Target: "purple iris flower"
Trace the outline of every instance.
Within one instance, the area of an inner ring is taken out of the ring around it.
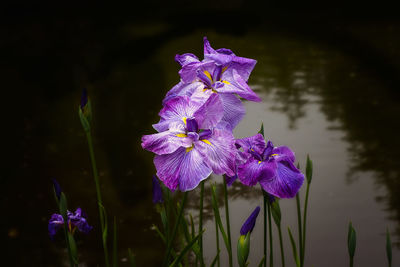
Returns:
[[[61,194],[62,190],[61,187],[56,179],[52,179],[53,183],[54,190],[56,195],[58,199],[59,201],[60,199]]]
[[[243,104],[235,94],[245,99],[258,102],[262,100],[250,89],[247,83],[248,78],[256,63],[256,60],[236,56],[231,50],[223,48],[215,50],[211,47],[209,41],[204,36],[204,60],[200,61],[195,55],[191,54],[176,55],[175,60],[183,67],[179,72],[182,80],[168,92],[166,97],[163,102],[164,104],[173,97],[184,95],[190,96],[200,102],[204,103],[212,94],[216,93],[220,97],[224,110],[224,115],[222,120],[228,123],[232,130],[238,124],[245,114],[245,110]]]
[[[164,107],[160,112],[161,119],[159,123],[152,126],[160,133],[142,136],[142,147],[156,154],[154,161],[155,166],[157,170],[157,175],[169,189],[174,190],[178,188],[182,191],[186,191],[194,189],[201,181],[205,179],[213,172],[220,175],[225,174],[232,176],[234,173],[235,153],[234,138],[231,131],[227,130],[226,125],[220,122],[223,115],[223,110],[221,102],[218,96],[215,94],[208,98],[204,104],[197,102],[186,96],[182,96],[176,97],[167,102]]]
[[[67,211],[68,224],[68,231],[72,232],[73,234],[77,228],[80,232],[87,234],[91,231],[93,227],[88,224],[86,220],[86,215],[84,215],[81,209],[77,208],[75,212],[76,213],[73,213],[69,211]],[[54,239],[54,237],[57,231],[64,226],[64,221],[62,215],[58,214],[53,214],[50,219],[49,221],[48,228],[49,235],[51,239]]]
[[[153,203],[161,203],[163,202],[162,191],[162,190],[157,177],[154,175],[153,174],[152,183],[152,189],[153,199]]]
[[[255,209],[244,223],[241,228],[240,230],[240,234],[243,235],[247,235],[247,233],[252,232],[253,228],[254,229],[257,217],[260,211],[260,207],[258,205]]]
[[[281,198],[291,198],[296,195],[304,181],[304,175],[294,166],[295,157],[294,153],[286,146],[274,147],[271,141],[266,144],[262,134],[256,134],[258,135],[236,140],[236,147],[239,149],[243,149],[243,153],[247,153],[247,159],[245,163],[238,166],[237,169],[237,175],[242,183],[249,186],[254,186],[259,182],[263,190],[272,195]]]

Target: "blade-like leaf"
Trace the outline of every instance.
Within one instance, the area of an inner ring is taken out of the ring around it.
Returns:
[[[293,253],[293,256],[297,267],[301,266],[300,265],[300,263],[297,252],[296,244],[290,229],[288,226],[288,232],[290,239],[291,244]]]
[[[71,254],[74,264],[78,265],[78,259],[77,248],[76,243],[73,236],[69,231],[68,233],[68,238]]]
[[[132,252],[130,248],[128,248],[128,259],[130,267],[136,267],[135,255]]]
[[[217,262],[219,254],[220,254],[220,250],[218,250],[216,255],[213,260],[210,266],[210,267],[214,267]]]
[[[271,209],[272,215],[276,225],[279,227],[281,223],[281,211],[279,203],[277,199],[271,204]]]
[[[388,229],[387,228],[386,235],[386,251],[388,262],[389,267],[391,267],[392,263],[392,248],[390,234]]]
[[[182,260],[185,255],[192,247],[197,241],[199,237],[203,234],[204,230],[203,230],[189,243],[186,246],[181,252],[179,255],[173,262],[170,266],[170,267],[174,267],[178,265]]]
[[[261,260],[258,266],[258,267],[262,267],[264,265],[265,259],[265,255]]]
[[[101,203],[98,203],[98,204],[100,208],[100,212],[102,213],[103,217],[103,221],[104,229],[102,235],[103,242],[103,246],[106,247],[107,245],[108,230],[107,215],[106,211],[104,207]]]
[[[312,161],[309,157],[309,155],[307,155],[306,171],[306,175],[307,183],[310,184],[312,179],[313,169],[313,165]]]
[[[348,236],[348,249],[349,255],[352,259],[354,257],[356,246],[356,233],[354,228],[353,227],[351,222],[349,223]]]
[[[117,240],[117,231],[116,218],[114,215],[114,221],[113,238],[113,267],[117,267],[118,265],[118,257]]]
[[[264,127],[262,122],[261,127],[258,133],[262,134],[263,138],[264,136]]]
[[[164,234],[162,234],[158,227],[155,225],[153,225],[151,229],[155,231],[156,231],[156,232],[160,237],[165,244],[167,244],[166,238],[165,238]]]
[[[215,219],[218,225],[221,232],[222,236],[224,240],[225,245],[228,251],[230,251],[229,241],[224,228],[222,222],[219,211],[218,204],[217,196],[216,191],[216,185],[214,184],[211,185],[212,193],[212,205],[214,212]]]

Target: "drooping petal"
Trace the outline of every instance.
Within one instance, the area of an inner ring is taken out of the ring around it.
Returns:
[[[169,189],[174,190],[178,188],[182,191],[186,191],[194,189],[199,183],[210,175],[212,171],[204,162],[204,160],[196,148],[190,149],[180,148],[173,153],[164,155],[156,155],[154,159],[154,163],[157,171],[157,175]]]
[[[173,98],[174,98],[178,96],[186,96],[190,97],[197,88],[203,89],[205,85],[201,82],[196,82],[186,83],[182,81],[180,81],[180,82],[173,87],[173,88],[168,91],[162,103],[163,105]]]
[[[280,160],[272,160],[266,164],[271,171],[272,172],[268,175],[263,176],[260,180],[260,184],[265,191],[277,197],[282,198],[293,198],[297,193],[302,185],[304,180],[304,176],[294,165],[288,158]]]
[[[273,170],[269,169],[266,163],[252,157],[250,157],[246,163],[242,165],[238,166],[238,176],[240,181],[245,185],[249,186],[253,186],[257,184],[263,177],[270,177],[274,175]]]
[[[281,147],[277,147],[273,148],[272,153],[273,154],[277,154],[279,158],[280,157],[284,157],[288,158],[293,164],[295,161],[295,155],[294,153],[289,147],[285,146],[279,146]]]
[[[239,123],[244,116],[245,114],[245,109],[242,103],[235,95],[231,94],[219,94],[221,100],[223,105],[224,111],[224,115],[221,121],[225,121],[231,126],[231,130],[233,130]]]
[[[218,92],[223,93],[235,93],[239,95],[239,96],[243,98],[251,101],[260,102],[261,100],[254,91],[251,90],[251,89],[246,82],[238,73],[234,68],[233,70],[229,72],[225,72],[222,76],[221,80],[222,79],[224,86],[218,89]]]
[[[79,208],[77,208],[77,209],[73,215],[69,216],[69,222],[74,226],[81,232],[86,233],[84,234],[90,233],[88,232],[94,228],[88,224],[86,219],[83,215],[82,217],[82,210]]]
[[[165,154],[169,154],[175,151],[180,147],[184,147],[186,148],[192,146],[192,139],[187,136],[183,131],[169,130],[164,132],[148,135],[142,136],[142,148],[143,148],[156,154],[161,155]]]
[[[213,131],[211,136],[207,139],[202,139],[196,142],[195,143],[195,147],[199,150],[203,157],[206,163],[213,171],[215,173],[219,175],[226,174],[229,176],[235,175],[235,160],[236,150],[234,144],[234,138],[231,132],[222,130],[215,128]]]
[[[190,53],[186,53],[181,55],[177,54],[175,57],[175,61],[179,63],[182,66],[186,65],[190,63],[196,62],[196,63],[200,62],[198,58],[194,54]]]
[[[204,104],[195,112],[193,116],[195,117],[200,129],[208,129],[213,127],[217,125],[219,121],[223,118],[224,114],[224,108],[221,100],[219,95],[214,93],[212,93]]]
[[[249,137],[244,138],[236,140],[236,144],[240,147],[243,148],[244,152],[248,152],[252,150],[253,150],[257,153],[261,154],[263,153],[266,146],[266,144],[263,136],[261,135],[263,134],[256,134],[256,135]]]
[[[243,224],[241,228],[240,233],[241,235],[245,235],[249,232],[252,232],[255,226],[256,220],[260,211],[260,207],[258,205],[253,212],[252,212],[248,218]]]
[[[212,170],[204,163],[204,159],[202,155],[198,151],[197,147],[195,147],[188,152],[185,152],[185,155],[180,167],[179,188],[182,191],[188,191],[192,190],[198,186],[200,182],[210,176]]]
[[[50,219],[49,221],[48,228],[48,232],[51,239],[54,239],[55,236],[57,231],[61,228],[63,227],[64,223],[63,217],[59,214],[53,214]]]
[[[192,117],[194,113],[201,105],[201,104],[191,100],[188,96],[178,96],[174,98],[173,98],[166,102],[164,106],[160,112],[159,111],[159,116],[164,120],[181,120],[184,118],[188,118]]]

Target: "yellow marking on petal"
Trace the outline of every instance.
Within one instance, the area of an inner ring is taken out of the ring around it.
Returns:
[[[251,148],[250,150],[254,152],[254,149]]]
[[[208,90],[208,88],[204,88],[203,91],[204,92]]]
[[[222,82],[228,85],[231,85],[231,83],[225,80],[222,80]]]
[[[176,134],[177,137],[187,137],[187,135],[185,134],[179,133],[181,134]]]
[[[186,126],[186,122],[187,118],[186,117],[182,117],[182,120]]]
[[[216,90],[212,89],[212,93],[218,93]]]
[[[200,140],[209,145],[212,145],[209,140],[205,139],[202,139],[204,140]]]
[[[258,165],[259,164],[263,161],[258,161]]]
[[[211,74],[207,71],[202,72],[210,79],[211,82],[213,80]]]
[[[223,73],[227,70],[228,66],[225,66],[222,70],[221,74],[222,73]]]
[[[191,147],[186,148],[186,153],[190,152],[193,148],[193,144]]]
[[[271,154],[270,157],[277,156],[279,155],[277,154]]]

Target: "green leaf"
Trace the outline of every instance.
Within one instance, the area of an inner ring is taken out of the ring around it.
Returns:
[[[313,169],[313,165],[312,161],[309,157],[309,155],[307,155],[306,171],[306,175],[307,183],[310,184],[312,179]]]
[[[106,211],[104,207],[101,203],[98,203],[100,210],[103,216],[103,220],[102,224],[104,225],[104,229],[102,234],[103,246],[106,247],[107,245],[108,230],[107,215]]]
[[[214,212],[215,219],[218,225],[221,232],[222,236],[224,240],[225,245],[229,253],[230,249],[229,241],[224,228],[222,222],[219,211],[218,204],[217,196],[216,191],[216,185],[214,184],[211,185],[212,193],[212,205]]]
[[[167,233],[168,231],[168,221],[165,208],[163,205],[160,211],[160,215],[161,219],[163,225],[164,233]]]
[[[265,260],[265,256],[264,255],[260,262],[258,266],[258,267],[262,267],[264,264]]]
[[[66,226],[67,228],[67,225],[66,225],[68,220],[67,215],[67,200],[65,194],[62,192],[60,196],[60,200],[59,205],[60,212],[64,220],[64,222]]]
[[[128,248],[128,259],[130,267],[136,267],[136,263],[135,256],[132,252],[130,248]]]
[[[216,255],[213,260],[210,266],[210,267],[214,267],[217,262],[219,254],[220,254],[220,250],[218,250]]]
[[[390,235],[389,231],[387,228],[386,235],[386,251],[389,267],[392,265],[392,247]]]
[[[185,255],[192,247],[197,241],[199,237],[203,234],[204,230],[203,229],[195,238],[191,240],[191,242],[187,244],[185,248],[181,251],[179,255],[173,262],[170,266],[170,267],[174,267],[178,265],[182,260]]]
[[[348,249],[349,255],[352,259],[354,257],[356,246],[356,233],[354,228],[353,227],[351,222],[349,223],[348,236]]]
[[[151,229],[155,231],[156,231],[156,232],[160,237],[165,244],[167,244],[166,238],[165,238],[164,234],[162,234],[158,227],[155,225],[153,225]]]
[[[277,199],[275,199],[275,200],[271,205],[271,207],[272,215],[276,225],[279,227],[280,227],[281,221],[281,211],[279,203]]]
[[[264,127],[262,122],[261,127],[258,133],[262,134],[263,138],[264,136]]]
[[[116,218],[114,215],[114,220],[113,243],[113,267],[117,267],[118,265],[118,257],[117,240],[117,229]]]
[[[195,236],[195,227],[193,219],[191,212],[189,215],[190,217],[191,231],[192,240]]]
[[[76,243],[73,236],[69,231],[68,234],[68,240],[70,248],[71,254],[74,264],[78,265],[78,259],[77,248]]]
[[[293,256],[297,267],[301,266],[300,265],[300,263],[297,252],[296,244],[290,229],[288,226],[288,232],[290,239],[291,244],[293,253]]]

